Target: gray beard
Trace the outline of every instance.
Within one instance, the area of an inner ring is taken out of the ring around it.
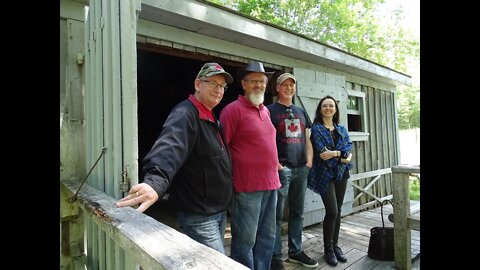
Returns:
[[[253,93],[248,96],[248,100],[254,104],[254,105],[258,106],[264,102],[264,93],[258,94]]]

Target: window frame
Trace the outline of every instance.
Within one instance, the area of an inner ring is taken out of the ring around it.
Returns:
[[[366,95],[364,92],[351,90],[350,89],[346,89],[349,99],[351,95],[357,98],[358,106],[358,110],[352,110],[347,108],[347,120],[349,115],[359,115],[361,123],[361,131],[348,131],[352,141],[368,141],[369,133],[367,129],[366,103],[365,99]]]

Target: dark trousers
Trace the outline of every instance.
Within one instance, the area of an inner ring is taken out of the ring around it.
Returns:
[[[328,185],[327,189],[324,196],[322,196],[322,200],[324,204],[325,208],[325,216],[323,222],[323,227],[324,247],[332,246],[336,246],[338,243],[339,234],[341,219],[341,209],[343,202],[346,190],[348,180],[346,179],[342,180],[331,180]]]

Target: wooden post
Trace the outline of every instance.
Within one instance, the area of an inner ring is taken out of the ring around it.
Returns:
[[[392,166],[393,186],[394,230],[394,249],[395,267],[400,270],[411,270],[411,232],[408,226],[408,217],[410,213],[409,186],[409,175],[403,166]]]
[[[62,184],[60,184],[60,238],[61,249],[60,263],[61,269],[79,269],[78,265],[85,266],[85,255],[83,251],[84,247],[84,228],[79,209],[78,204],[68,202],[69,197],[73,194]]]

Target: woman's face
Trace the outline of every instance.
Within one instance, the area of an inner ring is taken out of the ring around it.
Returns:
[[[328,98],[324,100],[321,105],[321,114],[323,118],[333,118],[336,112],[336,109],[334,100]]]

